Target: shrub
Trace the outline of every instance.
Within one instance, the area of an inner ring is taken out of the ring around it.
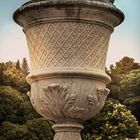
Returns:
[[[85,123],[85,128],[82,135],[84,140],[122,140],[126,138],[134,138],[138,137],[138,134],[140,130],[140,128],[136,119],[131,113],[129,110],[127,110],[125,106],[120,104],[121,103],[114,103],[113,101],[109,100],[107,100],[105,105],[101,112],[94,118],[90,120]]]

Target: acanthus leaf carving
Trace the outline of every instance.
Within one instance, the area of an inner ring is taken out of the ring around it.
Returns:
[[[86,93],[85,100],[83,97],[82,100],[86,104],[80,105],[79,100],[80,102],[81,98],[79,95],[79,89],[78,89],[71,84],[61,84],[57,83],[55,84],[50,84],[42,88],[42,94],[39,95],[39,100],[40,108],[36,109],[44,116],[48,116],[49,119],[56,120],[67,118],[68,119],[77,119],[86,120],[91,118],[95,116],[100,110],[104,104],[106,98],[109,92],[109,90],[105,88],[106,89],[100,89],[94,86],[90,88],[88,93]],[[32,100],[31,93],[30,95],[30,99]]]
[[[74,111],[72,112],[74,117],[77,118],[84,118],[82,119],[87,120],[87,118],[89,119],[95,116],[100,110],[104,104],[105,102],[105,100],[109,92],[109,89],[105,88],[106,89],[101,89],[94,87],[93,89],[93,86],[90,90],[89,95],[88,93],[87,98],[86,102],[87,102],[85,107],[76,107]]]
[[[66,86],[58,84],[51,84],[53,85],[48,85],[48,86],[43,88],[44,92],[45,92],[45,96],[40,98],[42,99],[41,100],[46,107],[45,108],[49,114],[56,118],[57,119],[61,119],[59,118],[65,117],[67,118],[69,113],[70,113],[72,109],[73,111],[75,101],[76,99],[76,94],[70,94],[70,92],[68,88],[68,86]],[[54,113],[53,114],[49,111],[52,111],[52,109]]]

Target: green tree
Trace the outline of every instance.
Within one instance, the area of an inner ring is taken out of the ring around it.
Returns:
[[[3,85],[4,73],[4,63],[0,63],[0,85]]]
[[[28,140],[26,139],[27,135],[27,129],[25,125],[14,124],[9,122],[3,122],[1,126],[0,127],[0,131],[1,129],[0,134],[0,140]]]
[[[26,80],[26,76],[29,70],[26,66],[28,66],[26,58],[24,64],[24,69],[22,64],[20,69],[17,68],[17,63],[9,62],[4,63],[0,63],[0,73],[2,76],[1,78],[2,82],[0,86],[0,140],[47,140],[53,140],[53,132],[51,128],[52,123],[44,119],[39,115],[36,112],[32,106],[27,95],[25,94],[30,88],[29,84],[27,84]],[[85,140],[121,140],[127,137],[133,138],[138,137],[139,126],[135,118],[131,113],[131,112],[126,109],[126,107],[118,103],[115,103],[111,101],[107,101],[105,106],[101,112],[101,113],[97,115],[94,119],[90,120],[85,123],[85,129],[82,135]],[[138,64],[134,63],[134,59],[125,58],[114,66],[112,65],[107,73],[112,77],[112,81],[109,87],[113,96],[111,96],[125,104],[128,108],[132,110],[132,113],[138,117],[140,108],[139,96],[140,90],[140,79],[139,75]]]
[[[27,75],[29,72],[29,68],[26,58],[23,58],[21,66],[22,66],[23,73],[25,73]]]
[[[27,140],[52,140],[53,138],[53,134],[51,126],[52,126],[52,123],[47,120],[43,118],[37,118],[39,119],[34,119],[27,122],[27,124],[26,124],[28,129]]]
[[[30,101],[28,96],[26,94],[22,94],[22,99],[23,97],[24,102],[21,103],[21,104],[23,108],[22,108],[24,111],[24,119],[28,121],[29,120],[35,119],[36,118],[40,118],[41,117],[35,110],[31,104],[31,101]]]
[[[140,68],[138,64],[139,63],[135,63],[133,58],[130,58],[126,56],[123,58],[118,62],[116,62],[116,69],[118,70],[120,74],[125,74],[131,71],[132,70]]]
[[[110,101],[106,101],[106,103],[104,107],[100,113],[94,118],[90,120],[85,123],[85,129],[83,132],[83,136],[84,140],[123,140],[126,138],[137,138],[140,130],[140,128],[136,119],[131,113],[129,110],[127,110],[125,106],[120,104],[121,103],[114,103],[113,101],[109,100]]]
[[[110,66],[110,70],[107,70],[106,72],[111,78],[111,82],[108,86],[109,90],[110,88],[110,92],[109,96],[110,98],[114,98],[120,100],[121,102],[121,98],[120,98],[122,95],[121,88],[122,80],[124,80],[126,73],[127,75],[130,71],[135,70],[140,68],[140,65],[137,63],[135,63],[133,58],[126,57],[122,58],[118,63],[117,61],[115,66],[113,65]]]
[[[3,78],[2,76],[3,84],[1,85],[7,85],[12,87],[16,89],[22,93],[28,93],[26,92],[30,90],[30,86],[26,81],[26,74],[24,73],[23,72],[21,69],[17,69],[15,64],[13,62],[12,66],[10,63],[10,67],[6,66],[6,63],[5,65],[5,69],[3,71]]]
[[[3,122],[1,126],[0,127],[0,140],[53,140],[53,133],[51,127],[52,124],[48,121],[43,118],[39,118],[37,119],[29,120],[28,122],[22,125],[12,123],[8,122]]]
[[[8,69],[13,67],[13,62],[9,61],[5,63],[5,69]]]
[[[21,61],[17,60],[16,65],[16,69],[20,70],[20,62]]]
[[[20,93],[16,90],[8,86],[1,86],[0,89],[0,124],[5,121],[8,121],[14,123],[21,123],[21,125],[24,121],[25,123],[23,111],[22,109],[21,102],[22,104],[24,100],[23,99],[20,95]]]
[[[120,82],[122,77],[118,70],[115,66],[111,65],[110,68],[110,70],[105,72],[110,76],[111,80],[111,82],[107,87],[110,89],[110,93],[108,97],[112,98],[119,99],[120,94],[121,86]]]
[[[122,104],[126,105],[128,109],[130,109],[135,116],[139,122],[140,125],[140,64],[135,62],[133,58],[125,57],[118,62],[117,61],[115,66],[111,65],[110,68],[110,70],[106,70],[107,74],[110,76],[112,81],[111,82],[108,86],[109,90],[110,88],[110,93],[108,97],[111,98],[119,100]]]
[[[127,108],[131,110],[134,115],[135,115],[139,122],[140,125],[140,69],[138,69],[136,70],[131,71],[127,74],[126,74],[124,78],[121,82],[121,88],[122,94],[121,99],[123,103],[124,104],[128,107]]]

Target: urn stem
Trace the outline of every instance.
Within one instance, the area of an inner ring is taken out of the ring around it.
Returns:
[[[80,131],[84,128],[82,124],[74,122],[63,122],[65,123],[60,123],[62,124],[58,123],[55,124],[51,127],[54,129],[55,133],[54,140],[82,140],[80,133]]]

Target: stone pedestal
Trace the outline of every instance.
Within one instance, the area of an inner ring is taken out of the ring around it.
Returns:
[[[81,140],[80,132],[83,128],[82,123],[86,120],[90,119],[96,115],[100,111],[104,104],[109,91],[105,86],[110,82],[110,78],[105,74],[105,64],[107,52],[110,36],[114,28],[122,22],[124,17],[122,12],[113,5],[113,0],[99,0],[95,1],[85,0],[40,0],[42,1],[33,0],[25,4],[14,13],[14,19],[18,24],[22,26],[27,38],[31,64],[31,72],[28,76],[27,79],[31,86],[31,92],[28,93],[32,103],[37,112],[48,119],[55,121],[53,128],[56,132],[54,140]]]
[[[54,126],[53,124],[53,129],[54,129],[56,133],[54,137],[54,140],[75,140],[73,139],[78,140],[82,140],[80,135],[80,131],[83,129],[83,125],[82,127],[81,123],[76,122],[75,120],[71,121],[70,120],[68,121],[63,120],[63,121],[58,123],[58,121]]]

